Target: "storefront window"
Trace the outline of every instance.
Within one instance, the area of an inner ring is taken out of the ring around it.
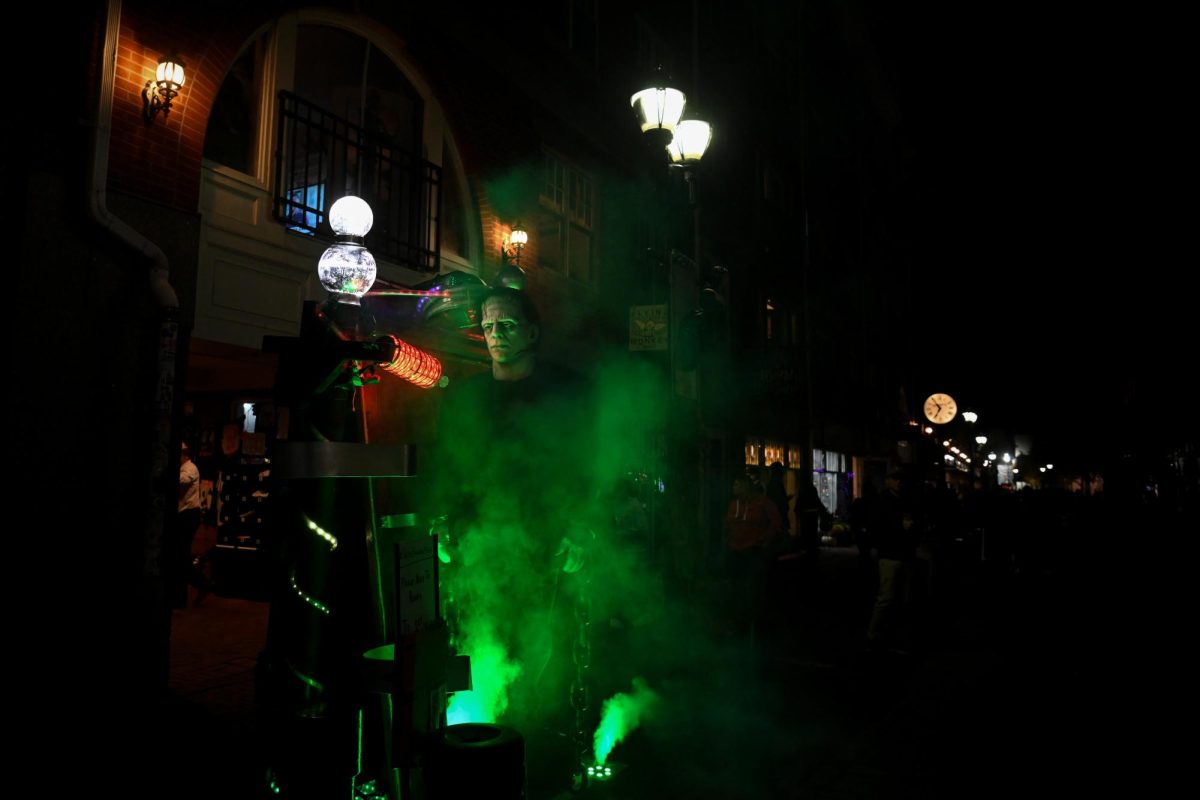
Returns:
[[[847,459],[844,454],[833,451],[813,449],[813,483],[824,506],[831,514],[845,514],[848,510],[850,491],[850,477],[847,472]]]

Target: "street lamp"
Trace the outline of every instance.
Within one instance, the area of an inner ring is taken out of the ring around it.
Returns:
[[[700,265],[699,239],[700,231],[699,207],[697,199],[693,166],[698,165],[712,140],[712,131],[709,123],[695,119],[689,119],[678,123],[673,137],[666,147],[670,162],[670,166],[682,168],[689,191],[689,204],[694,208],[695,236],[695,258],[697,269]]]
[[[631,104],[637,115],[642,132],[657,130],[672,132],[682,116],[686,102],[686,96],[679,90],[669,86],[670,79],[660,65],[649,80],[647,87],[633,94],[631,98]]]
[[[699,162],[711,142],[712,132],[710,124],[699,119],[690,119],[679,122],[676,126],[672,140],[666,147],[672,166],[686,167]]]

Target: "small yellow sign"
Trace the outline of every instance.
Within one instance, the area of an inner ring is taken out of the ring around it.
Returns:
[[[629,350],[634,351],[664,351],[668,349],[668,307],[666,303],[653,305],[631,306],[630,316]]]

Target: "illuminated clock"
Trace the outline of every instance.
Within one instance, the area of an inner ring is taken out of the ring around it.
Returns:
[[[924,405],[924,413],[928,420],[936,424],[944,424],[949,422],[957,415],[957,405],[955,400],[950,396],[944,393],[935,393],[928,397]]]

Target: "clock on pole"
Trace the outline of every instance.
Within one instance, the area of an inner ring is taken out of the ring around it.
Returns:
[[[950,422],[957,414],[957,403],[950,395],[943,393],[934,393],[928,397],[924,404],[924,414],[929,421],[936,424],[944,424]]]

